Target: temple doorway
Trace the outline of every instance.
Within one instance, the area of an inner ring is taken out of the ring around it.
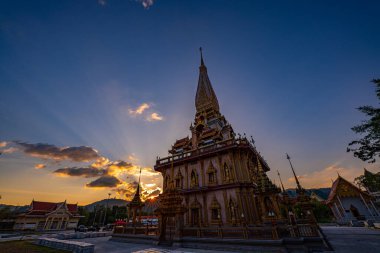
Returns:
[[[191,225],[194,226],[199,226],[199,208],[192,208],[191,211]]]
[[[355,218],[359,219],[361,215],[360,214],[357,208],[353,205],[351,205],[350,208],[350,210],[352,214]]]

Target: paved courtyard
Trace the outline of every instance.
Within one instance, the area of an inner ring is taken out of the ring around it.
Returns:
[[[380,252],[380,230],[356,227],[344,227],[324,226],[322,229],[334,251],[330,253],[371,253]],[[110,237],[100,237],[94,238],[77,239],[78,241],[82,241],[94,244],[95,246],[95,253],[101,253],[105,252],[110,253],[127,253],[131,252],[142,253],[186,253],[190,252],[203,253],[216,253],[221,251],[206,250],[182,248],[175,248],[171,247],[169,248],[144,244],[127,243],[110,241]],[[39,237],[41,235],[29,235],[22,238],[23,239],[31,239]],[[0,241],[15,240],[10,238],[2,238]],[[223,253],[228,253],[228,251],[223,251]],[[21,239],[17,237],[16,239]]]
[[[111,253],[166,253],[188,253],[192,252],[201,253],[216,253],[221,251],[204,250],[196,249],[172,248],[174,247],[165,248],[167,247],[156,246],[144,244],[127,243],[121,242],[109,241],[110,237],[103,237],[99,238],[94,238],[78,239],[78,241],[84,241],[89,243],[93,243],[95,246],[95,253],[100,253],[104,252]],[[223,251],[224,253],[228,253],[228,251]]]
[[[325,226],[327,227],[322,227],[322,229],[336,253],[371,253],[380,252],[380,230],[368,229],[369,228],[346,227],[333,227]],[[201,253],[216,253],[221,251],[217,251],[181,248],[168,248],[149,245],[117,242],[109,241],[110,237],[105,237],[101,238],[93,238],[81,239],[84,241],[95,244],[95,252],[100,253],[104,252],[111,253],[126,253],[130,252],[143,253],[158,253],[162,252],[178,253],[194,252]],[[225,253],[228,251],[223,251]]]
[[[380,252],[380,230],[371,229],[359,227],[322,227],[322,230],[328,239],[333,248],[335,253],[373,253]]]

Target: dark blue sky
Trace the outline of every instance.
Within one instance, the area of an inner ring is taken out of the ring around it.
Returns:
[[[112,160],[127,159],[132,153],[142,166],[153,167],[156,155],[165,156],[173,141],[189,134],[188,128],[195,112],[194,101],[199,65],[199,46],[203,47],[208,72],[221,106],[221,111],[231,123],[235,131],[254,136],[258,148],[273,169],[283,173],[287,185],[292,186],[288,165],[283,153],[288,152],[294,159],[294,163],[306,185],[325,185],[338,169],[350,179],[359,174],[366,164],[346,153],[346,146],[355,136],[349,129],[365,118],[355,108],[361,105],[377,103],[371,79],[380,77],[380,1],[200,1],[180,1],[158,0],[148,9],[143,8],[140,1],[108,0],[104,6],[96,0],[80,1],[21,1],[13,0],[0,2],[0,141],[19,140],[32,143],[42,142],[62,146],[91,146]],[[2,156],[0,164],[0,178],[4,178],[5,169],[16,167],[14,174],[7,172],[8,179],[31,168],[26,157],[16,152]],[[151,105],[147,113],[158,113],[164,120],[149,121],[141,115],[131,117],[128,110],[136,108],[143,103]]]

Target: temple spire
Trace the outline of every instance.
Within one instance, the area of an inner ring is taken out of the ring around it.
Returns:
[[[201,64],[199,68],[199,77],[198,84],[195,101],[195,104],[197,112],[203,111],[205,110],[212,109],[219,112],[219,104],[217,98],[210,81],[207,72],[207,68],[204,63],[203,54],[202,48],[200,48],[201,60]]]
[[[201,66],[205,66],[204,63],[202,51],[202,47],[200,47],[199,50],[200,50],[201,60]]]
[[[279,171],[277,169],[277,173],[281,184],[282,190],[284,193],[285,191],[281,178]]]
[[[139,198],[140,196],[140,188],[141,174],[142,169],[140,166],[139,179],[138,185],[137,188],[135,196],[136,194]]]
[[[297,189],[300,191],[302,191],[302,188],[297,177],[292,164],[290,158],[288,154],[286,152],[286,157],[289,161],[294,177],[297,185]]]

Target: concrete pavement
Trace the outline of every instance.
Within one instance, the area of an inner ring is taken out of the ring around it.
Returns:
[[[334,250],[334,253],[375,253],[380,252],[380,230],[372,229],[361,227],[339,227],[328,226],[324,227],[321,227],[323,232],[327,238]]]

